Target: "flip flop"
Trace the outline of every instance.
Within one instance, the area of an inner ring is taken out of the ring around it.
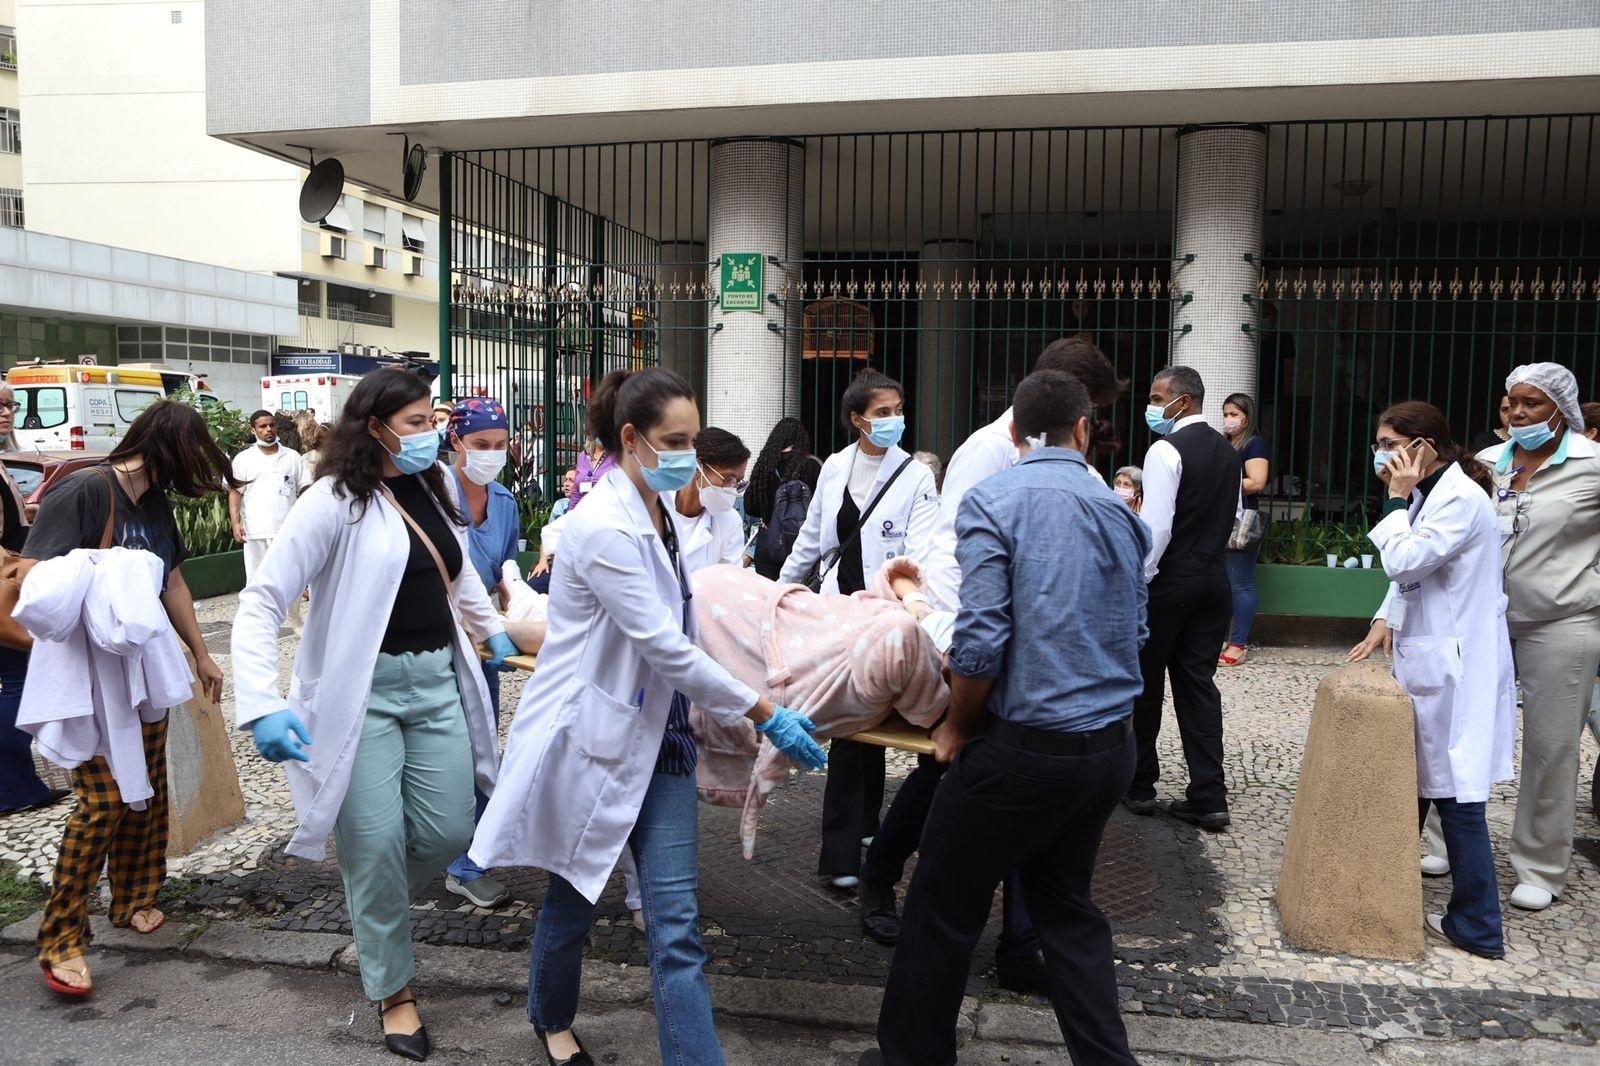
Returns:
[[[70,998],[85,998],[93,992],[93,983],[81,986],[69,985],[55,977],[52,971],[56,969],[61,969],[87,976],[87,972],[83,970],[75,970],[71,967],[61,964],[52,965],[40,962],[47,988],[55,994]]]

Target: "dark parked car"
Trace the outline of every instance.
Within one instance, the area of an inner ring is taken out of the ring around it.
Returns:
[[[0,460],[21,491],[30,516],[36,512],[40,501],[47,492],[64,477],[74,471],[98,464],[104,460],[103,454],[87,454],[82,451],[26,451],[11,453],[0,453]]]

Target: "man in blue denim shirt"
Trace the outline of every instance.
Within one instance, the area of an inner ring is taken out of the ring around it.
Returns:
[[[1038,371],[1021,383],[1015,396],[1013,434],[1026,453],[1017,466],[969,489],[956,518],[961,607],[949,659],[952,695],[950,714],[934,732],[937,758],[956,763],[940,782],[927,823],[878,1024],[878,1044],[860,1062],[908,1066],[945,1066],[955,1062],[955,1027],[971,957],[1001,878],[1016,867],[1048,963],[1049,993],[1074,1063],[1133,1064],[1116,997],[1111,929],[1089,894],[1101,833],[1134,773],[1131,706],[1143,687],[1138,651],[1147,634],[1144,566],[1150,539],[1141,521],[1089,471],[1083,454],[1090,437],[1091,405],[1080,381],[1060,371]]]

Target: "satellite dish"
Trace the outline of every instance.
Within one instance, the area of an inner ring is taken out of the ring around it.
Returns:
[[[342,196],[345,177],[344,169],[337,159],[329,158],[313,164],[300,192],[299,209],[302,218],[309,223],[318,223],[324,220]]]
[[[426,151],[421,144],[410,145],[408,139],[404,151],[403,174],[403,189],[404,199],[409,202],[415,201],[420,191],[426,168]]]

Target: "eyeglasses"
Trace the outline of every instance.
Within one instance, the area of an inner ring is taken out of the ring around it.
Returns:
[[[724,474],[701,463],[700,468],[702,473],[706,478],[707,482],[717,487],[728,488],[740,493],[746,491],[749,483],[748,479],[740,478],[729,481],[732,475]]]
[[[1371,450],[1374,455],[1386,452],[1396,451],[1402,448],[1407,447],[1409,442],[1397,440],[1387,440],[1371,445]]]
[[[14,401],[0,400],[0,411],[9,412],[13,412],[21,405]]]

